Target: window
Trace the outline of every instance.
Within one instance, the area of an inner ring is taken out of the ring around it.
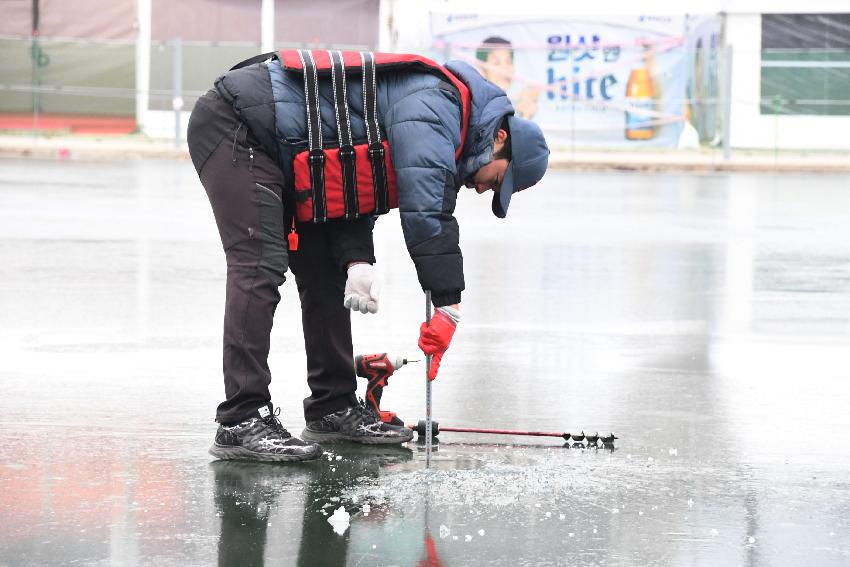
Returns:
[[[761,114],[820,115],[850,115],[850,14],[764,14],[762,19],[761,82]]]

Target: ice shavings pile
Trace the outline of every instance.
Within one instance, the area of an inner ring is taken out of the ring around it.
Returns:
[[[479,468],[468,470],[420,470],[408,471],[382,476],[376,479],[361,479],[361,483],[351,488],[342,495],[346,501],[359,500],[400,508],[410,504],[411,497],[427,489],[429,501],[436,506],[495,507],[526,504],[529,499],[550,500],[559,496],[565,497],[580,492],[588,496],[595,494],[601,495],[620,483],[604,472],[603,467],[587,470],[585,466],[576,466],[575,459],[559,457],[526,466],[490,462]]]
[[[667,449],[663,448],[664,458],[650,461],[633,460],[630,455],[556,449],[527,454],[520,450],[510,451],[511,459],[507,462],[501,457],[505,452],[487,455],[479,451],[473,455],[483,463],[475,468],[424,468],[387,471],[376,478],[362,477],[342,494],[342,502],[367,502],[397,510],[411,510],[412,503],[427,500],[433,509],[465,510],[474,517],[489,511],[496,513],[505,507],[540,508],[540,520],[565,520],[563,505],[573,507],[579,502],[609,510],[609,514],[618,515],[629,501],[686,502],[690,483],[680,483],[676,479],[719,474],[716,470],[707,469],[696,472],[679,457],[669,455]],[[470,456],[459,452],[457,458],[459,463]]]

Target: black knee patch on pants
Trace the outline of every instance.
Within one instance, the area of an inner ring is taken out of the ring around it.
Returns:
[[[283,217],[283,206],[281,198],[273,189],[257,183],[255,186],[259,202],[260,237],[262,241],[259,264],[259,268],[275,285],[279,286],[285,282],[285,273],[288,268],[288,258],[285,240],[285,231]]]

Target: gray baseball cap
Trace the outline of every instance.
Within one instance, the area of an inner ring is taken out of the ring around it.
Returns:
[[[511,147],[511,159],[505,172],[499,192],[494,193],[492,204],[493,214],[500,218],[505,218],[513,193],[521,191],[535,185],[544,176],[548,165],[549,149],[542,131],[538,125],[532,121],[511,114],[508,118],[509,136]]]

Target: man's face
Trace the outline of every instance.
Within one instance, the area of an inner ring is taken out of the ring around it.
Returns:
[[[474,188],[480,194],[484,193],[492,189],[496,192],[499,192],[505,172],[509,164],[509,159],[498,158],[493,160],[489,163],[483,166],[477,171],[472,179],[466,181],[465,184],[468,188]],[[508,138],[508,133],[502,129],[497,129],[493,150],[495,155],[498,155],[503,149]]]
[[[492,189],[494,192],[499,192],[504,175],[509,163],[508,159],[496,159],[478,169],[472,180],[466,181],[466,186],[470,188],[474,188],[479,195]]]

